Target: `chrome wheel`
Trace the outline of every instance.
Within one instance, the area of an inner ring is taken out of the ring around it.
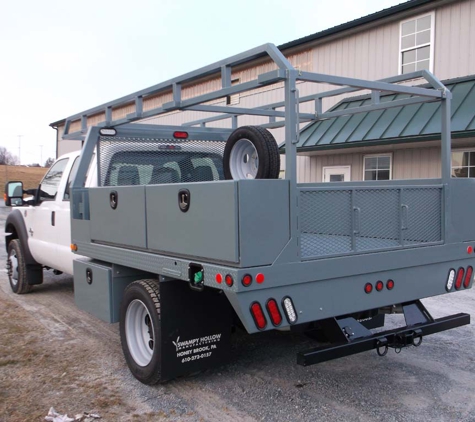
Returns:
[[[239,179],[255,179],[257,175],[259,164],[259,159],[257,151],[253,143],[249,139],[243,138],[236,142],[231,151],[229,163],[230,167],[230,171],[234,180]]]
[[[12,285],[15,286],[18,284],[19,273],[18,270],[18,259],[16,253],[16,252],[13,248],[7,259],[7,268],[8,276]]]
[[[141,300],[135,299],[129,305],[126,312],[125,323],[125,330],[127,345],[131,355],[137,365],[144,367],[148,365],[151,361],[154,349],[154,329],[151,317],[146,306]]]

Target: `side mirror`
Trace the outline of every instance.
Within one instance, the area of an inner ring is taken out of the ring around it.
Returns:
[[[12,182],[7,182],[5,186],[5,191],[4,196],[5,206],[19,206],[23,205],[23,183],[18,181]]]

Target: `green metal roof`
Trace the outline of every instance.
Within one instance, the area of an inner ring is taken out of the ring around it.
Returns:
[[[345,116],[341,116],[315,122],[304,128],[301,132],[299,141],[297,145],[298,152],[393,143],[440,139],[440,101],[430,103],[414,104],[400,107],[374,111]],[[452,92],[452,138],[475,136],[475,75],[449,80],[441,82]],[[331,111],[341,110],[363,105],[369,105],[371,101],[370,96],[359,96],[345,99],[332,108]],[[407,94],[392,94],[381,96],[381,102],[398,99],[409,98]]]

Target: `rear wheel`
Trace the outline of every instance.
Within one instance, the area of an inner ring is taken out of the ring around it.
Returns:
[[[8,246],[7,265],[7,271],[10,284],[12,291],[17,294],[24,294],[30,292],[32,288],[32,286],[28,284],[27,275],[27,270],[25,260],[20,241],[18,238],[10,241]]]
[[[225,178],[237,180],[242,179],[273,179],[279,177],[280,165],[280,157],[276,141],[269,131],[259,126],[244,126],[237,129],[231,134],[226,143],[223,159]]]
[[[133,375],[141,382],[145,384],[154,384],[161,381],[161,365],[162,357],[161,348],[160,293],[158,280],[139,280],[129,285],[125,291],[120,312],[120,333],[123,352],[127,363]]]

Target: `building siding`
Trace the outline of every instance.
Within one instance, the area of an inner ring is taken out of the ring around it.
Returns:
[[[336,166],[351,166],[351,181],[363,181],[363,164],[364,156],[374,154],[392,154],[392,179],[416,179],[441,178],[441,151],[438,140],[431,142],[423,142],[421,146],[415,143],[403,146],[399,145],[372,148],[366,147],[344,151],[317,153],[308,157],[299,157],[301,160],[305,158],[308,160],[299,162],[298,183],[323,182],[323,167]],[[453,150],[475,149],[475,138],[453,140],[452,145]]]

